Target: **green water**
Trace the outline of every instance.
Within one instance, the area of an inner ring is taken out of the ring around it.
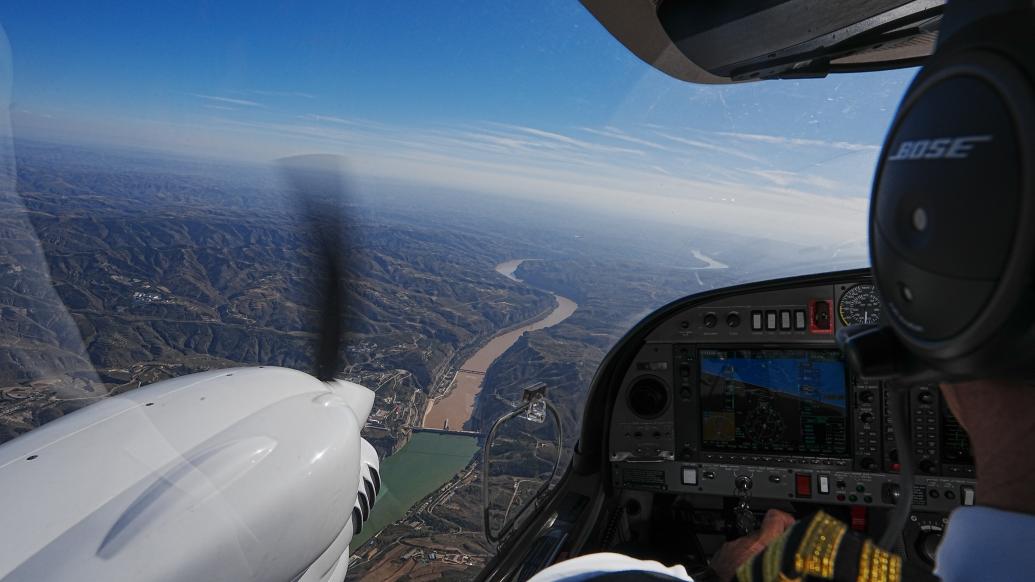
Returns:
[[[382,461],[381,468],[382,487],[371,515],[360,534],[354,538],[350,546],[354,552],[375,533],[403,517],[408,509],[456,475],[470,462],[478,448],[477,439],[469,436],[420,432],[414,434],[410,440],[401,450]]]

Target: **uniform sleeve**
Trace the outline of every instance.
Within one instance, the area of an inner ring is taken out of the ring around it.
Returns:
[[[1035,515],[1010,512],[979,506],[958,508],[952,514],[944,537],[937,553],[936,572],[944,582],[967,582],[985,580],[1014,580],[1031,579],[1035,570]]]
[[[679,565],[668,568],[659,562],[639,560],[618,553],[596,553],[575,558],[556,564],[537,573],[529,582],[578,582],[595,578],[608,573],[637,571],[658,574],[677,580],[693,582],[683,566]]]

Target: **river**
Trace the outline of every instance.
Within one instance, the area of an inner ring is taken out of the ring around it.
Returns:
[[[403,517],[412,506],[447,482],[465,468],[479,448],[476,438],[462,435],[427,433],[414,433],[405,446],[396,453],[384,459],[380,466],[382,485],[374,508],[361,533],[356,536],[351,544],[352,549],[356,550],[366,541],[385,527]]]
[[[423,425],[428,428],[461,430],[472,414],[476,397],[480,393],[486,372],[493,362],[518,341],[524,333],[549,328],[562,322],[573,314],[579,306],[569,298],[554,294],[556,305],[554,309],[544,317],[515,329],[505,332],[494,337],[460,366],[450,389],[445,396],[433,402],[425,415]],[[519,265],[527,259],[516,259],[501,263],[495,267],[496,272],[515,281],[521,281],[514,274]]]
[[[353,551],[382,529],[403,517],[413,505],[438,489],[466,467],[478,449],[477,439],[467,435],[415,432],[404,447],[381,462],[382,487],[371,515],[363,530],[350,544]],[[460,429],[471,415],[475,398],[481,389],[484,373],[492,363],[519,339],[524,332],[544,329],[565,321],[577,308],[577,304],[569,299],[555,294],[557,305],[549,314],[517,328],[497,335],[460,366],[468,372],[458,372],[452,391],[433,405],[426,414],[424,426],[439,428],[448,420],[451,428]],[[498,264],[495,268],[496,272],[515,281],[521,281],[513,275],[524,259],[517,259]]]
[[[726,269],[727,269],[728,265],[720,262],[702,253],[698,250],[691,250],[692,255],[697,259],[706,263],[705,267],[696,267],[692,269],[696,270]]]

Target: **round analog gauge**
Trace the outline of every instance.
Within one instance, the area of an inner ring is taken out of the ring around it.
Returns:
[[[882,309],[878,293],[874,285],[870,284],[859,284],[850,288],[841,296],[838,308],[839,317],[844,325],[873,324],[880,322]]]

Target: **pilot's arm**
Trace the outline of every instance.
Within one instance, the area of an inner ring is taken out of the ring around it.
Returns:
[[[933,575],[903,561],[900,556],[881,550],[872,541],[849,529],[847,525],[822,511],[798,522],[785,513],[771,509],[758,532],[726,543],[712,560],[709,576],[694,582],[724,582],[734,579],[738,582],[845,581],[882,582],[886,581],[937,582]],[[617,554],[588,555],[561,563],[545,570],[532,578],[532,582],[627,582],[681,580],[693,580],[681,566],[668,568],[656,562],[642,561]]]
[[[952,513],[944,538],[938,550],[936,572],[943,582],[964,582],[1022,580],[1035,580],[1035,515],[1005,511],[983,506],[958,508]],[[1029,473],[1026,478],[1030,479],[1034,476]]]

